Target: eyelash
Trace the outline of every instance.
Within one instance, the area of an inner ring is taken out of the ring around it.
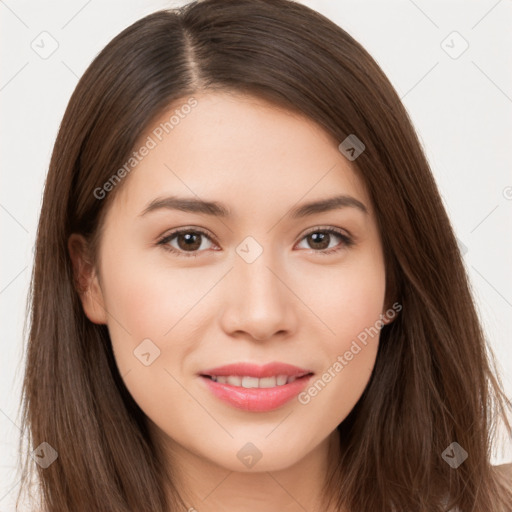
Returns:
[[[200,234],[214,242],[211,236],[205,231],[200,228],[185,228],[181,229],[178,229],[162,237],[157,243],[157,245],[161,245],[163,249],[180,256],[189,257],[198,257],[202,251],[191,251],[189,252],[178,250],[168,244],[172,239],[181,234],[188,233]],[[336,253],[344,248],[351,247],[354,243],[353,239],[340,230],[333,228],[327,228],[317,227],[304,234],[300,241],[302,240],[311,234],[320,232],[323,233],[334,234],[341,238],[342,244],[336,247],[319,251],[311,250],[320,255],[328,255]]]

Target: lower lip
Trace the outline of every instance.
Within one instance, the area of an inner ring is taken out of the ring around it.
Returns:
[[[216,382],[209,378],[201,376],[212,393],[219,398],[230,405],[243,410],[254,412],[264,412],[276,409],[284,405],[300,393],[308,383],[312,375],[308,375],[287,384],[270,388],[245,388]]]

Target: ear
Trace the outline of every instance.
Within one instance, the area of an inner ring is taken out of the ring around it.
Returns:
[[[384,325],[390,324],[391,323],[395,320],[402,308],[402,306],[399,302],[395,301],[395,302],[382,312],[381,320],[382,320]]]
[[[80,297],[85,314],[91,322],[98,324],[107,324],[107,314],[104,305],[104,301],[97,274],[89,256],[88,245],[86,239],[81,235],[74,233],[68,238],[68,249],[73,267],[75,287]]]
[[[387,325],[391,323],[394,320],[390,318],[390,317],[386,315],[386,311],[383,311],[382,314],[381,319],[383,323],[383,325]]]

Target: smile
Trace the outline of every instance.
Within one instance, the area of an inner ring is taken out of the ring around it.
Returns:
[[[299,394],[306,386],[313,374],[312,370],[281,362],[272,362],[262,366],[246,362],[238,362],[201,371],[198,375],[204,383],[208,391],[223,402],[235,408],[253,412],[264,412],[274,410],[283,406]]]

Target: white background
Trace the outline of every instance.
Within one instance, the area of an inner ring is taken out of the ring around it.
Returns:
[[[512,0],[450,1],[402,0],[386,1],[311,0],[302,2],[329,17],[359,41],[377,61],[396,88],[419,134],[459,240],[468,248],[464,258],[484,327],[499,362],[507,395],[512,398],[512,176],[511,168],[512,156],[512,38],[511,34]],[[78,78],[100,50],[121,30],[143,16],[159,9],[179,5],[184,2],[157,1],[83,0],[45,2],[6,0],[0,2],[0,39],[1,170],[0,203],[1,248],[0,285],[0,511],[12,511],[17,484],[14,474],[18,438],[20,387],[23,374],[22,337],[26,298],[32,266],[32,253],[44,181],[59,123]],[[58,48],[49,58],[43,59],[30,47],[42,31],[47,31],[58,43]],[[512,462],[510,442],[496,445],[493,463]],[[470,44],[466,51],[454,60],[444,49],[448,44],[454,53],[462,46],[452,31],[456,31]]]

